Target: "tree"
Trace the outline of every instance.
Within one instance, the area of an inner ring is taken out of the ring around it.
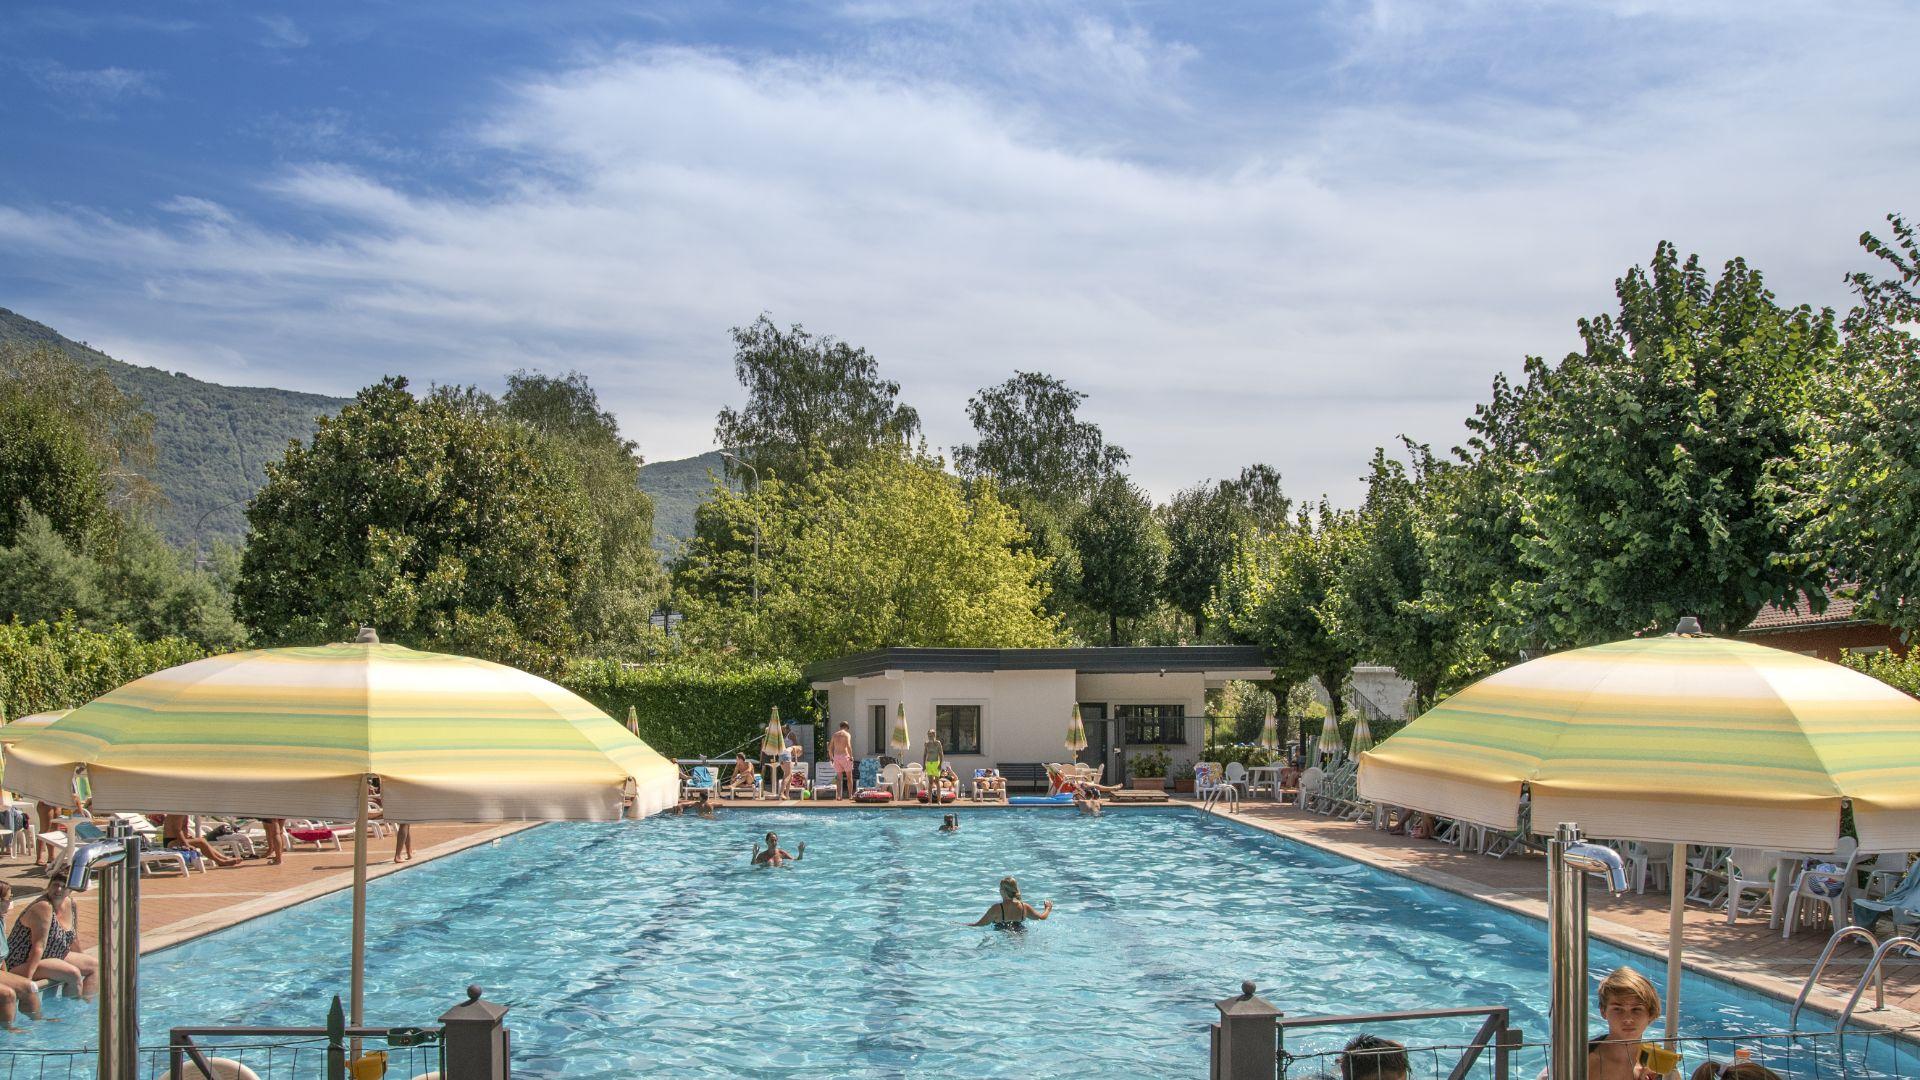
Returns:
[[[734,449],[766,479],[776,476],[796,480],[814,448],[822,450],[831,464],[844,467],[877,450],[897,452],[921,431],[916,410],[897,403],[899,383],[879,378],[877,362],[867,351],[830,337],[814,337],[797,324],[782,332],[764,313],[752,325],[733,328],[735,373],[749,394],[743,409],[721,408],[715,435],[720,446]]]
[[[1088,396],[1068,387],[1063,381],[1042,373],[1018,372],[1005,382],[981,390],[968,401],[967,411],[978,438],[974,444],[959,446],[954,452],[956,469],[967,479],[992,478],[1002,490],[1026,492],[1049,504],[1085,502],[1105,478],[1118,472],[1128,460],[1127,452],[1105,442],[1099,425],[1078,418],[1078,406]]]
[[[558,377],[520,371],[510,375],[499,408],[506,418],[527,425],[544,439],[547,456],[563,458],[578,477],[594,519],[594,555],[579,586],[572,619],[584,643],[604,650],[634,645],[665,588],[665,578],[653,547],[653,503],[639,487],[639,468],[643,464],[635,443],[622,437],[615,416],[600,408],[597,395],[584,375],[574,371]]]
[[[1162,512],[1169,547],[1164,585],[1168,603],[1193,619],[1196,638],[1205,633],[1207,606],[1237,543],[1259,530],[1273,531],[1286,528],[1291,502],[1282,490],[1280,473],[1269,465],[1257,464],[1244,467],[1236,478],[1213,484],[1201,484],[1180,491]]]
[[[1152,612],[1158,600],[1168,544],[1146,495],[1122,476],[1114,475],[1099,485],[1087,507],[1072,522],[1068,532],[1078,556],[1079,570],[1074,597],[1106,617],[1109,645],[1119,645],[1119,619],[1137,619]]]
[[[1325,608],[1334,633],[1355,645],[1363,658],[1390,666],[1415,685],[1415,710],[1424,712],[1457,660],[1459,649],[1457,630],[1446,609],[1429,605],[1429,548],[1422,531],[1421,502],[1434,459],[1427,447],[1409,442],[1412,470],[1377,448],[1371,461],[1366,499],[1354,521],[1348,549],[1341,554]]]
[[[1212,607],[1213,616],[1234,640],[1263,648],[1274,670],[1276,695],[1314,677],[1327,689],[1336,723],[1344,714],[1343,689],[1358,658],[1356,643],[1337,630],[1327,611],[1343,554],[1352,546],[1353,516],[1334,510],[1323,501],[1314,512],[1301,508],[1291,529],[1259,533],[1238,547],[1222,579]]]
[[[1783,491],[1802,530],[1802,548],[1816,565],[1828,564],[1834,577],[1858,590],[1862,614],[1910,632],[1920,627],[1920,566],[1913,557],[1915,536],[1920,536],[1920,345],[1910,330],[1920,317],[1920,238],[1902,218],[1890,215],[1891,242],[1863,233],[1861,245],[1893,272],[1882,280],[1862,271],[1848,278],[1860,300],[1844,321],[1845,341],[1839,364],[1817,385],[1817,405],[1806,412],[1800,432],[1800,460],[1784,476]]]
[[[121,515],[131,516],[154,505],[156,494],[143,472],[153,461],[152,420],[135,399],[121,393],[103,371],[84,366],[60,350],[46,346],[26,347],[0,346],[0,544],[11,543],[24,521],[23,507],[42,514],[63,537],[83,544],[111,533]]]
[[[1713,282],[1695,255],[1682,262],[1672,244],[1660,244],[1648,271],[1635,267],[1616,283],[1620,312],[1579,322],[1584,348],[1550,371],[1537,359],[1527,363],[1544,396],[1528,427],[1536,461],[1523,480],[1525,533],[1522,561],[1537,577],[1522,590],[1552,646],[1583,645],[1614,639],[1697,614],[1708,631],[1728,634],[1743,627],[1765,602],[1823,590],[1824,575],[1803,560],[1789,559],[1791,535],[1772,479],[1794,448],[1794,429],[1817,375],[1830,365],[1837,340],[1831,311],[1779,307],[1757,273],[1735,258]]]
[[[237,613],[262,641],[272,644],[313,644],[347,639],[358,625],[372,625],[387,640],[433,650],[462,652],[547,673],[556,672],[578,639],[570,618],[594,554],[592,516],[578,478],[567,463],[544,456],[537,436],[522,425],[497,420],[438,395],[417,401],[404,378],[389,378],[365,389],[335,417],[323,418],[310,445],[292,444],[247,509],[251,532],[236,588]]]
[[[842,469],[821,464],[790,480],[777,476],[744,493],[717,484],[697,515],[697,530],[676,572],[676,594],[687,615],[681,633],[709,647],[740,646],[759,656],[788,658],[800,662],[878,647],[1040,647],[1062,643],[1056,619],[1044,610],[1046,565],[1021,547],[1019,519],[988,485],[970,490],[931,458],[875,454]],[[762,540],[757,561],[751,543],[757,528]]]

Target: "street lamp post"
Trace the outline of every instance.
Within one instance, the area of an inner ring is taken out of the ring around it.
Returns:
[[[758,508],[756,505],[754,517],[754,543],[751,576],[752,600],[757,611],[760,599],[758,575],[758,568],[760,557],[761,533]],[[745,468],[752,473],[756,492],[760,486],[760,479],[755,467],[730,452],[722,451],[721,455],[726,461]]]

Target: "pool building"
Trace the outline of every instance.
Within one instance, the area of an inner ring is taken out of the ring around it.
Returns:
[[[1233,680],[1270,680],[1274,674],[1259,647],[1207,645],[1101,648],[997,649],[890,648],[862,652],[815,663],[805,673],[813,688],[826,696],[830,729],[849,723],[856,755],[883,755],[897,708],[904,702],[911,742],[905,759],[918,761],[929,727],[937,730],[949,759],[960,774],[1006,764],[1056,762],[1068,757],[1063,743],[1072,707],[1080,705],[1089,745],[1076,758],[1090,765],[1105,765],[1107,778],[1121,777],[1126,755],[1161,748],[1176,762],[1195,760],[1203,746],[1207,691]]]

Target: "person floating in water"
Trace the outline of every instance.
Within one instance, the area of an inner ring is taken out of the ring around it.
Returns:
[[[958,832],[960,827],[957,814],[949,813],[944,816],[944,820],[938,831],[943,833]]]
[[[1102,813],[1101,788],[1086,782],[1076,787],[1073,796],[1074,805],[1084,814],[1098,816]]]
[[[751,860],[754,866],[778,867],[790,862],[797,863],[803,858],[806,846],[804,840],[797,845],[797,853],[790,853],[780,848],[776,833],[768,832],[765,837],[766,848],[763,850],[756,846]]]
[[[1037,910],[1021,898],[1019,885],[1016,879],[1010,876],[1002,879],[999,885],[1001,901],[992,906],[977,920],[969,925],[977,927],[991,925],[996,930],[1023,931],[1025,920],[1030,918],[1043,921],[1048,919],[1053,909],[1053,902],[1049,899]]]

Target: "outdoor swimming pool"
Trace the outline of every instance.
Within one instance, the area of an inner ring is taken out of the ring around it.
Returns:
[[[1289,1015],[1507,1003],[1530,1041],[1545,1039],[1546,953],[1540,924],[1192,810],[1113,812],[1095,821],[1060,811],[965,813],[960,834],[937,835],[937,812],[724,811],[719,822],[685,818],[544,827],[376,882],[370,892],[369,1022],[430,1023],[474,981],[512,1008],[516,1076],[832,1077],[941,1076],[1204,1076],[1210,1006],[1250,977]],[[161,1043],[172,1024],[321,1024],[330,995],[344,992],[349,900],[339,893],[143,959],[143,1043]],[[1783,1029],[1785,1006],[1715,981],[1689,975],[1685,1011],[1688,1030]],[[1010,872],[1031,900],[1054,899],[1055,918],[1022,935],[970,928]],[[749,845],[768,828],[809,845],[802,865],[774,872],[748,867]],[[34,1025],[7,1046],[69,1046],[92,1031],[72,1022]],[[1595,977],[1628,957],[1596,946]]]

